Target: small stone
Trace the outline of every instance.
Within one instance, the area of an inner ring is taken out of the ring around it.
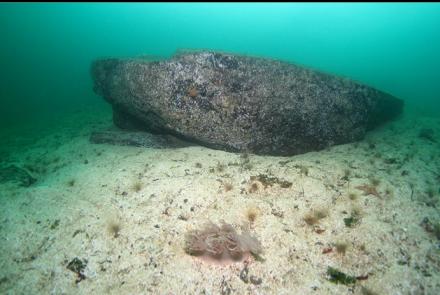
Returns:
[[[271,210],[271,214],[280,218],[283,218],[284,214],[281,210],[274,208]]]
[[[250,278],[250,282],[255,285],[260,285],[262,283],[262,279],[253,275],[251,275]]]
[[[240,272],[239,276],[242,281],[246,283],[250,282],[249,281],[248,274],[248,268],[246,264],[245,266]]]

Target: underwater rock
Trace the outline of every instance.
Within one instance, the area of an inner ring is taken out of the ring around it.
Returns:
[[[251,152],[257,154],[282,155],[294,155],[362,139],[367,131],[400,114],[403,108],[403,101],[383,92],[350,80],[285,62],[270,59],[207,51],[179,53],[167,60],[149,61],[142,59],[104,59],[93,62],[92,69],[95,92],[104,97],[113,107],[115,125],[122,128],[148,131],[153,133],[168,134],[206,146],[229,151]]]
[[[36,180],[36,179],[30,175],[31,174],[24,169],[19,167],[15,165],[9,165],[11,166],[4,167],[0,167],[0,183],[13,182],[19,184],[19,185],[24,187],[28,187],[37,181]]]

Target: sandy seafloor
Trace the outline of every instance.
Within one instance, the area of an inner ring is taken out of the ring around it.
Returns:
[[[361,142],[335,146],[322,151],[289,157],[277,157],[249,155],[249,162],[241,155],[197,146],[175,149],[154,149],[89,143],[91,131],[104,129],[112,125],[110,112],[86,109],[61,119],[56,126],[31,136],[17,137],[13,130],[3,136],[0,153],[2,165],[14,164],[32,169],[38,181],[29,187],[22,187],[12,182],[0,183],[0,294],[385,294],[440,294],[440,243],[433,226],[439,223],[440,151],[440,119],[407,115],[372,132]],[[250,227],[251,233],[261,241],[264,251],[260,260],[251,256],[247,260],[226,265],[210,263],[186,254],[183,248],[185,233],[204,224],[208,220],[218,224],[221,220],[231,224],[239,231],[242,226]],[[252,191],[250,177],[262,174],[293,183],[287,189],[275,184],[265,187],[257,182],[257,191]],[[335,284],[328,280],[327,270],[330,266],[359,279],[354,285]],[[84,272],[85,278],[76,284],[78,275],[66,267],[76,257],[87,262]],[[303,218],[312,210],[324,210],[329,215],[312,225],[307,224]],[[422,128],[434,128],[437,143],[418,137]],[[356,187],[367,185],[370,189],[374,181],[378,195],[368,194]],[[355,213],[358,220],[352,227],[346,226],[344,220]],[[335,244],[346,244],[345,254],[336,251]],[[109,228],[116,224],[121,228],[116,238]],[[248,211],[256,212],[255,221],[248,222]],[[426,231],[426,217],[432,227]],[[226,184],[231,184],[233,189],[226,191]]]

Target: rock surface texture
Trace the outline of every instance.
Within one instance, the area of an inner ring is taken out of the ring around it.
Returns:
[[[403,108],[403,101],[383,92],[347,79],[327,74],[281,61],[209,51],[179,53],[170,59],[158,61],[148,61],[141,59],[104,59],[93,62],[92,69],[96,92],[112,104],[115,125],[124,129],[149,131],[158,134],[168,134],[206,146],[224,150],[273,155],[293,155],[322,149],[333,145],[346,143],[362,139],[367,131],[400,114]]]

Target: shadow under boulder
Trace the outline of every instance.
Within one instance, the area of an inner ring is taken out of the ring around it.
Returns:
[[[193,145],[192,144],[182,141],[174,137],[166,135],[155,135],[148,132],[136,131],[127,131],[115,129],[108,129],[110,130],[92,132],[90,136],[90,142],[97,144],[107,144],[127,146],[143,147],[160,149],[161,148],[178,148],[185,147]]]

